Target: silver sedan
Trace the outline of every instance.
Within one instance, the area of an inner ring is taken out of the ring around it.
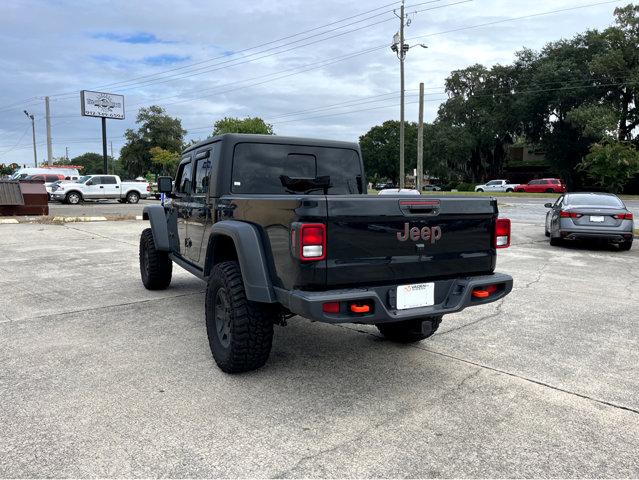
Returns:
[[[555,203],[546,203],[545,207],[550,208],[546,215],[545,233],[550,239],[551,245],[559,245],[562,241],[596,239],[618,244],[621,250],[630,250],[633,240],[633,215],[619,198],[613,194],[601,193],[566,193],[558,198]]]

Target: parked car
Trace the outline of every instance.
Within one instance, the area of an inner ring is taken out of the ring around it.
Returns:
[[[618,244],[621,250],[630,250],[633,242],[633,232],[634,226],[633,215],[616,195],[604,193],[590,193],[570,193],[560,196],[555,203],[546,203],[545,207],[550,209],[546,214],[545,233],[550,239],[551,245],[558,245],[562,242],[568,240],[597,239]]]
[[[429,185],[424,185],[422,188],[423,191],[441,191],[442,189],[440,186],[431,184],[427,184]]]
[[[404,343],[421,341],[435,333],[443,315],[504,298],[512,289],[512,277],[494,272],[497,250],[510,245],[510,220],[498,218],[497,202],[493,198],[408,197],[367,195],[363,163],[357,143],[255,135],[226,134],[205,140],[184,150],[173,189],[169,177],[158,178],[158,189],[171,197],[164,205],[146,205],[142,214],[152,225],[141,233],[139,252],[140,270],[143,285],[152,291],[169,287],[174,262],[207,283],[205,313],[209,343],[214,359],[223,371],[233,373],[257,369],[267,361],[271,348],[274,324],[285,324],[285,319],[294,314],[326,323],[359,323],[375,325],[387,339]]]
[[[381,182],[377,184],[374,187],[375,190],[380,190],[397,188],[397,186],[391,182]]]
[[[113,175],[86,175],[79,178],[76,182],[70,183],[63,183],[57,184],[52,192],[52,199],[71,204],[77,204],[84,200],[116,199],[122,202],[132,203],[136,203],[141,199],[147,198],[150,192],[150,186],[148,182],[142,182],[138,181],[130,182],[122,182],[119,176]]]
[[[506,180],[492,180],[484,184],[475,186],[475,192],[513,192],[518,185],[519,184],[513,184]]]
[[[391,188],[389,189],[384,189],[379,191],[377,195],[421,195],[421,194],[418,190],[414,189],[407,189]]]
[[[526,184],[520,184],[516,186],[514,190],[515,192],[538,193],[566,193],[566,188],[559,178],[547,178],[545,179],[540,179],[532,180]]]

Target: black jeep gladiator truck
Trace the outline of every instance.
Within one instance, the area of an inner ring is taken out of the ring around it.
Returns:
[[[436,332],[443,315],[501,299],[512,290],[512,277],[495,272],[496,250],[510,245],[510,220],[498,218],[497,201],[493,198],[369,195],[359,146],[353,143],[274,136],[227,134],[205,140],[184,150],[174,183],[170,177],[159,177],[157,189],[168,197],[164,205],[145,206],[143,216],[152,225],[141,233],[139,256],[142,281],[147,289],[165,289],[170,285],[173,261],[207,283],[205,306],[208,338],[213,356],[220,369],[231,374],[259,368],[267,361],[271,348],[274,324],[285,324],[286,318],[296,314],[318,322],[374,324],[387,339],[403,343],[421,341]]]

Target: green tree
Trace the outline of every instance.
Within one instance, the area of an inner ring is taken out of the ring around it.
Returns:
[[[167,115],[164,109],[158,106],[151,106],[139,110],[136,120],[138,126],[137,130],[127,129],[125,133],[126,144],[121,148],[120,157],[123,166],[131,176],[144,176],[147,172],[160,173],[162,166],[152,162],[150,150],[155,146],[171,152],[178,152],[182,150],[184,138],[186,132],[182,127],[180,119]]]
[[[611,192],[616,193],[622,191],[624,186],[636,175],[639,174],[639,151],[632,145],[626,142],[608,141],[607,142],[594,144],[584,159],[577,168],[586,172],[587,176],[593,180],[596,184]]]
[[[102,154],[92,152],[88,152],[67,160],[63,156],[52,163],[55,165],[74,165],[81,167],[80,172],[82,174],[90,174],[103,173],[103,158]],[[113,166],[113,158],[109,156],[107,158],[109,167]]]
[[[389,179],[396,183],[399,179],[399,121],[389,120],[378,126],[372,127],[368,132],[361,136],[359,140],[366,171],[369,178]],[[413,122],[405,122],[405,166],[406,172],[411,174],[416,165],[417,124]]]
[[[262,134],[269,135],[274,135],[273,127],[262,119],[258,117],[247,117],[243,119],[231,117],[225,117],[217,121],[216,121],[213,127],[213,136],[228,133]]]
[[[151,160],[153,164],[160,167],[161,169],[160,173],[164,175],[173,175],[177,170],[180,160],[180,153],[167,150],[157,147],[150,148]]]
[[[0,164],[0,176],[3,175],[11,175],[11,174],[20,167],[17,163],[6,164]]]

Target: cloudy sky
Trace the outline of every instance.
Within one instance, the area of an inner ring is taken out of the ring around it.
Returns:
[[[67,147],[71,158],[87,151],[101,152],[100,120],[80,116],[79,90],[86,89],[125,94],[126,120],[108,120],[108,134],[116,156],[123,143],[123,131],[133,126],[138,107],[154,104],[163,106],[169,114],[181,118],[189,139],[207,137],[215,120],[225,116],[260,116],[273,124],[276,134],[355,140],[372,126],[399,116],[399,62],[388,46],[400,23],[391,11],[401,3],[382,0],[346,2],[336,0],[150,1],[113,0],[108,2],[85,0],[4,0],[0,5],[0,163],[32,164],[31,129],[24,108],[35,115],[39,159],[46,159],[44,96],[51,96],[53,156],[63,156]],[[512,62],[515,52],[523,46],[538,49],[546,43],[589,29],[610,26],[614,8],[629,1],[601,2],[594,0],[406,0],[410,23],[405,32],[408,44],[427,43],[428,49],[411,48],[406,62],[407,120],[417,120],[416,91],[421,80],[426,84],[426,119],[432,120],[444,95],[443,84],[450,71],[478,63],[488,65]],[[564,9],[570,10],[544,15],[533,15]]]

